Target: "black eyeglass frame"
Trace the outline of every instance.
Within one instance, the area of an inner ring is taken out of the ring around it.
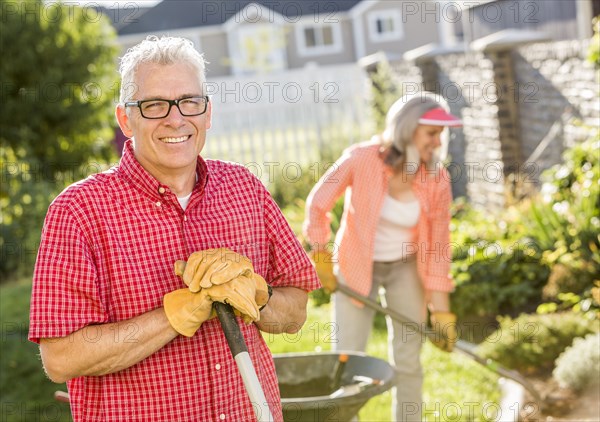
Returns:
[[[125,107],[138,107],[140,111],[141,117],[148,119],[159,119],[166,118],[170,113],[172,107],[176,106],[182,116],[190,117],[193,116],[198,116],[206,113],[210,99],[209,95],[202,95],[200,96],[191,96],[173,100],[157,98],[155,99],[142,100],[126,102],[124,104]],[[168,103],[169,107],[165,115],[160,117],[148,117],[144,115],[142,107],[143,103],[150,102],[154,102],[156,101],[163,101]],[[205,106],[203,111],[199,113],[191,114],[187,114],[183,112],[179,106],[179,102],[191,99],[192,98],[205,98]]]

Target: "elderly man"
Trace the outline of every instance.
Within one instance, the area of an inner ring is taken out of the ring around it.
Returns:
[[[150,37],[128,51],[121,62],[122,89],[116,116],[123,133],[128,137],[119,165],[106,172],[97,174],[67,188],[51,205],[46,216],[34,277],[31,306],[29,339],[39,343],[44,368],[52,381],[67,382],[74,421],[162,421],[255,420],[254,412],[218,321],[210,309],[213,301],[227,301],[237,308],[244,338],[274,419],[282,420],[281,406],[273,360],[259,330],[275,333],[298,331],[306,319],[307,291],[320,287],[314,269],[274,201],[258,179],[240,165],[200,157],[211,124],[212,106],[204,91],[204,60],[188,39]],[[182,279],[174,273],[174,262],[188,260]]]

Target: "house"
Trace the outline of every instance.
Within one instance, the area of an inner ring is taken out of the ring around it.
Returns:
[[[537,33],[539,39],[553,40],[557,41],[571,39],[584,39],[592,37],[592,18],[600,14],[600,0],[454,0],[451,7],[447,5],[448,11],[453,12],[451,20],[454,24],[454,37],[458,40],[463,40],[467,46],[473,42],[500,32],[513,33],[517,30],[526,33]]]
[[[301,68],[309,63],[321,66],[354,63],[365,57],[382,51],[390,60],[401,58],[405,52],[426,44],[439,42],[445,21],[439,17],[439,2],[430,0],[341,0],[335,1],[297,0],[211,1],[165,0],[126,22],[118,22],[117,28],[120,41],[124,48],[134,45],[149,35],[164,35],[181,36],[191,39],[209,62],[208,73],[209,77],[238,76]]]

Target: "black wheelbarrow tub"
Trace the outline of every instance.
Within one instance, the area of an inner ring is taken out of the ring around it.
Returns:
[[[361,353],[340,351],[339,352],[275,354],[274,358],[281,396],[285,422],[318,421],[349,421],[369,399],[388,390],[395,384],[395,368],[384,360]],[[341,389],[335,389],[332,385],[341,353],[349,356],[341,377]]]

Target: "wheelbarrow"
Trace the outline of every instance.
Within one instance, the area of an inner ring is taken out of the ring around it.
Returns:
[[[394,367],[384,360],[372,357],[362,353],[342,351],[338,352],[274,354],[274,359],[281,396],[284,422],[301,422],[350,421],[369,399],[386,391],[394,385],[396,377]]]

